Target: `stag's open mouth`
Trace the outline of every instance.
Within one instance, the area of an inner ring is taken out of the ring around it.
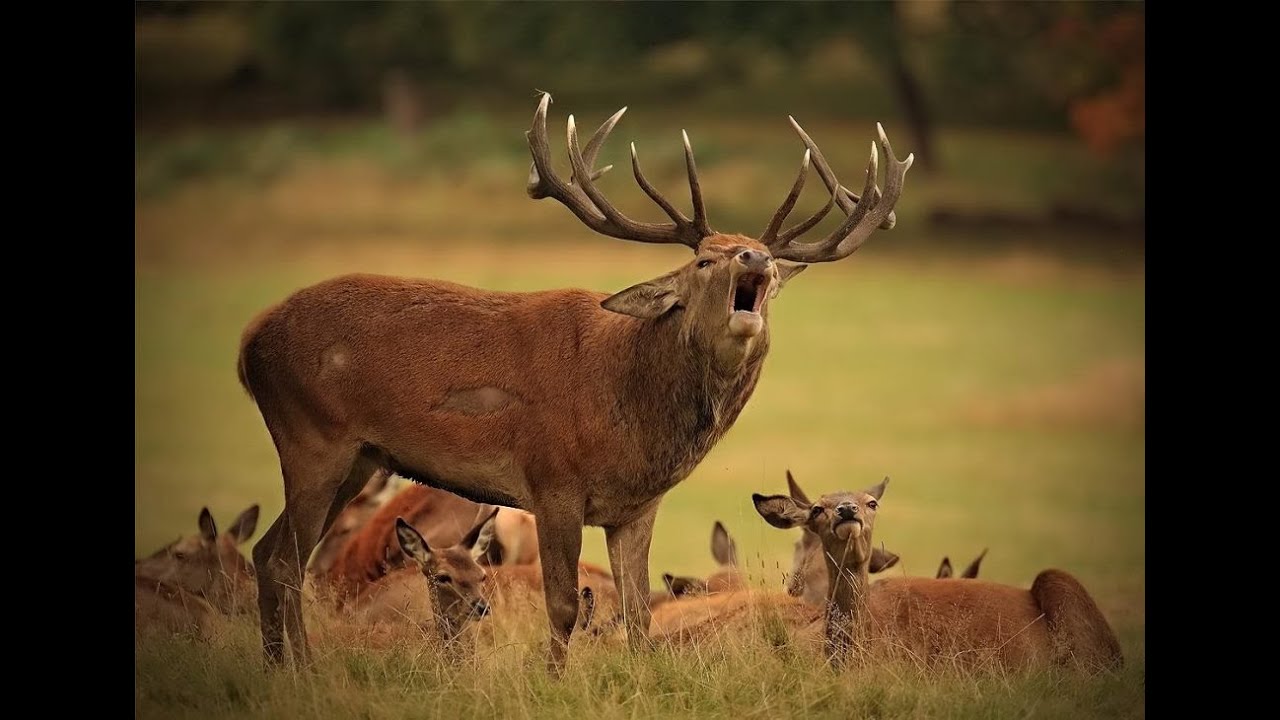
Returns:
[[[746,312],[758,314],[763,303],[765,295],[765,289],[770,279],[768,275],[757,273],[744,273],[737,278],[731,297],[731,312]]]

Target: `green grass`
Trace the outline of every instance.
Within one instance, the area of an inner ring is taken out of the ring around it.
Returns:
[[[788,467],[811,495],[865,486],[891,475],[875,537],[904,558],[892,572],[931,576],[943,554],[962,564],[989,546],[983,577],[1026,587],[1043,567],[1062,567],[1081,578],[1121,636],[1129,666],[1117,677],[1081,679],[1055,674],[972,678],[893,667],[833,675],[802,653],[769,650],[764,644],[629,656],[618,642],[576,642],[570,674],[559,684],[546,679],[539,664],[544,620],[530,616],[523,643],[488,652],[461,676],[440,665],[428,645],[411,638],[389,649],[315,639],[321,662],[316,677],[260,674],[255,622],[236,621],[212,644],[149,636],[136,641],[135,692],[139,717],[418,717],[422,716],[633,717],[691,714],[700,717],[1141,717],[1145,702],[1145,288],[1142,265],[1101,241],[1096,253],[1052,254],[1031,244],[925,233],[920,196],[964,179],[910,177],[899,230],[881,234],[850,260],[813,268],[787,286],[772,310],[773,346],[762,381],[736,425],[688,480],[669,494],[658,516],[650,573],[703,574],[714,569],[708,546],[713,520],[725,522],[753,576],[776,589],[796,535],[767,526],[750,507],[751,492],[783,492]],[[371,150],[300,155],[264,184],[247,186],[212,177],[190,177],[166,195],[139,199],[135,233],[135,553],[140,555],[193,530],[205,504],[224,525],[249,503],[262,504],[261,532],[283,506],[276,454],[256,409],[237,384],[234,366],[240,331],[255,313],[303,285],[354,270],[438,277],[495,289],[574,287],[616,290],[659,274],[687,259],[687,251],[594,238],[559,206],[523,197],[525,162],[499,153],[455,176],[443,171],[407,176],[382,165]],[[726,133],[707,160],[703,178],[716,227],[762,226],[793,176],[794,141],[777,128],[786,149],[761,142],[764,171],[737,157],[755,132]],[[651,142],[655,181],[683,200],[675,150]],[[629,177],[615,172],[606,189],[625,211],[650,219]],[[1034,163],[988,178],[993,186],[1016,188],[1020,171],[1043,186],[1060,182]],[[1058,140],[1023,139],[1038,158],[1070,154]],[[583,559],[604,563],[603,533],[588,528]],[[853,172],[854,150],[832,143],[832,161]],[[867,136],[862,125],[824,128],[821,137]],[[812,191],[798,213],[820,202]]]

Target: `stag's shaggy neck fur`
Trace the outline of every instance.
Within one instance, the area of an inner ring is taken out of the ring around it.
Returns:
[[[736,354],[698,346],[684,328],[683,309],[678,308],[651,322],[620,317],[615,329],[628,335],[627,341],[616,345],[620,350],[619,361],[633,369],[620,374],[624,381],[614,405],[615,420],[634,428],[648,467],[643,489],[650,498],[659,495],[687,477],[736,420],[755,389],[769,346],[767,319],[765,329],[756,337],[737,343],[741,348]]]

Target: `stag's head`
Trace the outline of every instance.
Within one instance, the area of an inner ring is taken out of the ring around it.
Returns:
[[[480,510],[478,521],[456,545],[438,549],[430,548],[420,533],[402,518],[396,519],[396,536],[401,549],[420,569],[428,584],[434,614],[448,636],[456,635],[473,619],[484,618],[489,612],[489,606],[483,595],[483,586],[488,573],[478,562],[487,550],[495,532],[494,520],[499,508]]]
[[[880,483],[863,491],[831,493],[823,496],[814,504],[788,495],[769,495],[753,494],[752,499],[757,511],[769,524],[782,529],[802,527],[813,534],[821,545],[823,555],[839,567],[866,567],[870,573],[885,569],[897,561],[897,556],[872,548],[872,535],[879,503],[889,479],[887,477]]]
[[[243,609],[247,603],[240,603],[239,593],[252,590],[254,577],[252,567],[237,548],[252,536],[255,530],[260,507],[255,504],[241,513],[226,531],[220,534],[208,508],[203,508],[198,518],[198,533],[178,539],[149,556],[135,562],[135,577],[181,589],[202,596],[225,611]]]
[[[682,134],[694,215],[690,219],[658,192],[642,173],[634,143],[631,147],[632,170],[638,185],[671,219],[667,224],[631,220],[609,202],[594,182],[613,166],[593,169],[602,144],[627,108],[618,111],[599,127],[584,147],[580,147],[573,115],[567,121],[567,146],[572,173],[567,182],[554,173],[545,123],[550,94],[542,95],[528,139],[533,158],[527,191],[533,199],[551,197],[563,203],[587,226],[603,235],[641,242],[682,244],[694,251],[694,257],[683,266],[657,278],[623,290],[602,302],[607,310],[644,319],[677,317],[683,338],[713,352],[724,362],[742,358],[766,331],[769,301],[776,296],[786,282],[812,263],[840,260],[856,251],[878,228],[891,229],[896,221],[893,211],[914,156],[898,162],[883,129],[879,128],[879,145],[888,160],[884,192],[877,187],[879,152],[873,141],[862,194],[856,195],[841,185],[817,146],[793,118],[790,122],[806,146],[799,174],[787,196],[758,238],[717,232],[709,226],[688,134]],[[823,208],[805,220],[784,230],[783,225],[800,196],[811,163],[815,166],[831,197]],[[823,240],[796,242],[823,219],[835,205],[847,218]]]

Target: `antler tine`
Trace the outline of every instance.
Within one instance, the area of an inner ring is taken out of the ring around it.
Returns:
[[[842,259],[855,251],[879,228],[884,228],[893,215],[893,211],[902,191],[906,172],[915,160],[910,154],[905,161],[898,162],[882,126],[877,122],[879,142],[888,162],[885,173],[885,187],[882,194],[876,186],[878,173],[878,149],[873,141],[866,171],[866,179],[861,199],[847,210],[852,193],[838,183],[813,142],[792,118],[791,122],[813,154],[813,161],[834,199],[849,216],[839,227],[819,242],[797,244],[790,242],[798,233],[789,237],[774,253],[776,258],[802,262],[824,262]],[[822,171],[826,165],[826,176]]]
[[[777,239],[779,229],[796,204],[804,186],[811,157],[811,151],[806,149],[802,162],[800,170],[791,190],[759,238],[760,242],[770,247]]]
[[[682,133],[688,177],[694,213],[693,223],[696,230],[704,237],[714,233],[708,223],[692,148],[687,132],[682,129]]]
[[[613,166],[592,172],[591,167],[603,143],[625,111],[625,107],[603,122],[588,142],[585,151],[580,147],[573,115],[568,116],[566,128],[568,152],[572,170],[571,181],[567,183],[555,175],[550,158],[549,144],[546,133],[546,114],[551,95],[544,94],[535,113],[532,129],[526,133],[533,160],[529,175],[527,191],[530,197],[536,199],[551,197],[561,202],[585,224],[599,233],[622,239],[644,242],[682,244],[695,250],[703,237],[711,231],[706,227],[705,214],[700,212],[701,226],[697,220],[691,222],[675,211],[639,173],[633,150],[633,165],[642,188],[672,217],[673,224],[655,224],[631,220],[616,209],[593,182]],[[687,155],[696,191],[696,177],[692,173],[691,155]],[[695,192],[695,203],[700,210],[700,192]]]
[[[691,226],[692,222],[676,208],[663,196],[657,190],[647,179],[643,174],[640,168],[635,143],[630,144],[631,149],[633,173],[638,185],[672,220],[677,226],[686,227]]]
[[[837,196],[836,203],[846,215],[850,213],[855,205],[861,201],[860,197],[847,188],[841,185],[817,145],[807,133],[792,116],[788,116],[789,121],[808,149],[812,151],[814,165],[828,190]],[[896,216],[891,212],[889,216],[880,229],[891,229],[896,223]]]

